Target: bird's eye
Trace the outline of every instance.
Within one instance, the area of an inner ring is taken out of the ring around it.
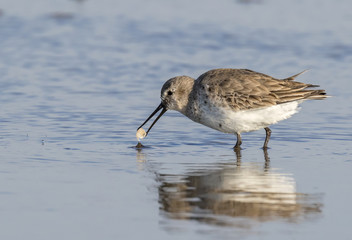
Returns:
[[[168,91],[167,93],[168,95],[172,95],[174,93],[172,91]]]

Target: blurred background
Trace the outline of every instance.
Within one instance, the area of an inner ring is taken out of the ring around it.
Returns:
[[[156,239],[214,239],[296,239],[348,239],[352,194],[349,184],[352,180],[350,173],[352,160],[351,90],[352,42],[352,2],[345,0],[289,0],[285,1],[265,0],[176,1],[59,0],[0,0],[0,7],[0,227],[0,239],[137,239],[146,237]],[[301,112],[290,119],[273,126],[269,152],[265,153],[260,149],[264,138],[264,130],[243,135],[243,149],[238,156],[232,150],[236,137],[217,132],[190,121],[179,113],[167,112],[143,142],[147,148],[136,150],[135,130],[160,102],[159,96],[161,87],[166,80],[177,75],[188,75],[195,78],[212,68],[248,68],[280,79],[310,69],[297,80],[320,85],[333,97],[323,101],[311,101],[303,103]]]

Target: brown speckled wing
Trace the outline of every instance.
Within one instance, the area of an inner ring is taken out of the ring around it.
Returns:
[[[232,108],[236,111],[267,107],[274,105],[298,100],[309,99],[322,99],[326,97],[324,90],[310,90],[306,88],[316,87],[318,86],[294,81],[294,79],[297,75],[281,80],[273,78],[264,74],[245,69],[215,69],[202,74],[196,81],[197,89],[199,89],[199,93],[203,92],[207,97],[208,101],[215,106],[228,107]]]

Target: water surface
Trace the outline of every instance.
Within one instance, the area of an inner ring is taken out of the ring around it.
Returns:
[[[157,0],[146,3],[137,0],[124,3],[109,0],[99,1],[36,1],[29,3],[25,1],[3,1],[0,5],[0,96],[1,106],[0,129],[0,211],[1,239],[136,239],[148,237],[155,239],[283,239],[348,239],[352,193],[350,186],[352,157],[351,90],[350,72],[352,59],[351,4],[347,1],[311,1],[307,2],[287,1],[202,1],[169,3]],[[223,134],[194,123],[178,113],[169,111],[160,120],[143,142],[146,148],[136,149],[135,130],[158,105],[161,85],[168,79],[177,75],[198,76],[209,69],[222,67],[249,68],[281,79],[310,68],[298,80],[321,85],[333,97],[326,100],[305,102],[299,114],[272,127],[272,138],[267,153],[261,149],[265,135],[265,130],[243,134],[243,150],[239,153],[234,153],[235,136]]]

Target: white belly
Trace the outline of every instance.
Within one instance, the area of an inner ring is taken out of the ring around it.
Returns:
[[[299,104],[303,101],[295,101],[264,108],[260,108],[252,110],[246,110],[235,112],[227,108],[202,108],[201,115],[197,122],[222,132],[229,133],[239,133],[253,131],[267,127],[280,121],[288,118],[299,111]]]

